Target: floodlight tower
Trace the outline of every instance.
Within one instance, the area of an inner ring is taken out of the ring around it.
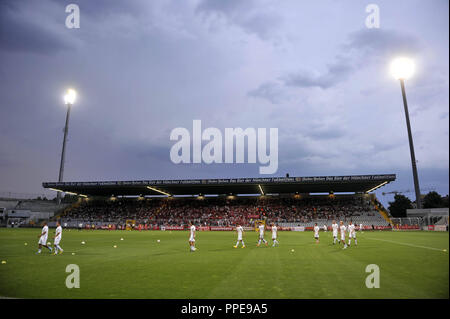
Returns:
[[[393,60],[391,64],[391,72],[394,77],[400,81],[401,88],[402,94],[407,127],[409,142],[413,174],[414,184],[416,199],[416,205],[418,209],[422,208],[420,194],[420,190],[417,169],[415,155],[410,123],[408,107],[407,102],[405,89],[404,80],[410,78],[414,74],[415,68],[414,62],[410,58],[400,57]]]
[[[72,89],[68,89],[64,97],[64,101],[67,108],[66,118],[64,130],[64,134],[62,150],[61,156],[60,167],[59,173],[58,182],[63,182],[64,166],[65,156],[66,142],[68,131],[69,118],[70,114],[71,107],[75,101],[76,97],[76,91]],[[57,192],[57,200],[58,206],[61,202],[61,192]]]

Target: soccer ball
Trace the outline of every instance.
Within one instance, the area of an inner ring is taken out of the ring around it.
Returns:
[[[6,264],[6,261],[4,260],[0,263],[5,264]]]
[[[75,255],[74,251],[72,254],[73,255]]]
[[[25,246],[27,246],[27,243],[24,243]]]
[[[83,241],[80,243],[83,245],[86,243]]]
[[[291,252],[294,252],[294,249],[291,249]]]
[[[158,238],[157,242],[159,243],[160,241]]]
[[[117,248],[117,245],[112,246],[115,248]]]
[[[122,238],[119,240],[123,241],[125,239]]]
[[[47,246],[50,246],[52,244],[49,242],[48,241]]]

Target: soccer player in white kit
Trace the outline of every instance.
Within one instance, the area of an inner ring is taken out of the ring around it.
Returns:
[[[338,240],[338,231],[339,227],[335,220],[333,220],[332,225],[333,242],[333,246]]]
[[[314,230],[314,237],[316,241],[316,244],[319,243],[319,232],[320,228],[319,227],[317,224],[318,223],[315,223]]]
[[[363,226],[362,222],[359,226],[359,231],[362,232],[363,230]]]
[[[41,252],[42,246],[47,248],[51,252],[52,252],[52,248],[48,246],[47,245],[48,231],[48,227],[46,222],[44,222],[43,225],[43,227],[40,235],[38,235],[39,240],[38,245],[38,250],[36,253],[36,254],[40,254]]]
[[[257,246],[259,247],[261,243],[261,241],[263,241],[267,247],[268,243],[264,238],[265,228],[265,227],[263,223],[260,223],[259,228],[258,226],[259,230],[259,240]]]
[[[190,229],[190,237],[189,239],[190,251],[194,252],[192,251],[198,250],[195,247],[195,236],[196,228],[191,221],[190,223],[189,221]]]
[[[242,226],[238,224],[236,228],[236,230],[238,237],[236,245],[233,247],[236,248],[239,246],[239,242],[243,243],[242,244],[242,248],[245,248],[245,244],[243,240],[243,235],[244,231]]]
[[[54,254],[57,255],[58,253],[61,254],[63,253],[63,249],[61,248],[59,244],[62,238],[62,229],[61,225],[59,221],[58,220],[56,224],[57,226],[54,238],[54,245],[55,249],[54,250]]]
[[[355,242],[355,246],[357,246],[357,241],[356,236],[355,225],[350,221],[349,225],[348,226],[349,239],[348,240],[348,245],[349,247],[351,243],[351,239],[353,238]]]
[[[340,230],[341,238],[341,242],[344,243],[344,248],[342,249],[346,249],[347,247],[347,245],[345,241],[346,230],[346,226],[344,225],[343,221],[340,221]]]
[[[278,240],[277,239],[277,225],[276,227],[274,223],[272,223],[271,232],[272,230],[272,239],[273,243],[272,247],[278,246],[279,244]]]

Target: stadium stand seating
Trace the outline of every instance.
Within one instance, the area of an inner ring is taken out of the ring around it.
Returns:
[[[260,197],[235,197],[172,198],[132,199],[126,198],[110,200],[100,200],[92,199],[72,208],[67,210],[61,217],[61,221],[71,227],[76,227],[79,223],[101,225],[109,224],[122,225],[128,220],[135,220],[136,224],[163,225],[169,226],[184,225],[191,221],[199,225],[216,226],[232,226],[239,224],[246,226],[253,226],[255,220],[264,219],[269,223],[273,222],[285,227],[299,226],[312,227],[316,222],[321,226],[326,225],[330,227],[333,219],[347,222],[351,220],[357,225],[362,224],[366,226],[388,226],[388,222],[375,209],[369,200],[356,196],[314,196],[303,198],[270,196]]]

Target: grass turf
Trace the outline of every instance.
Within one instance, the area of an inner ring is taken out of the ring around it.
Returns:
[[[320,233],[321,243],[315,244],[312,232],[279,232],[280,247],[256,247],[257,232],[247,232],[244,238],[248,247],[233,249],[237,235],[233,232],[197,232],[197,251],[192,253],[188,249],[188,233],[176,231],[90,231],[64,230],[61,245],[65,251],[62,255],[53,256],[44,248],[41,255],[35,255],[40,229],[0,229],[0,260],[7,262],[0,264],[0,296],[27,298],[359,298],[449,298],[449,234],[444,232],[404,232],[380,231],[357,233],[358,245],[343,251],[339,245],[332,246],[331,232]],[[377,264],[380,268],[380,288],[367,289],[365,285],[366,274],[365,269],[368,264]],[[66,289],[65,280],[68,275],[65,271],[68,264],[77,264],[80,268],[80,288]],[[50,239],[55,229],[50,229]]]

